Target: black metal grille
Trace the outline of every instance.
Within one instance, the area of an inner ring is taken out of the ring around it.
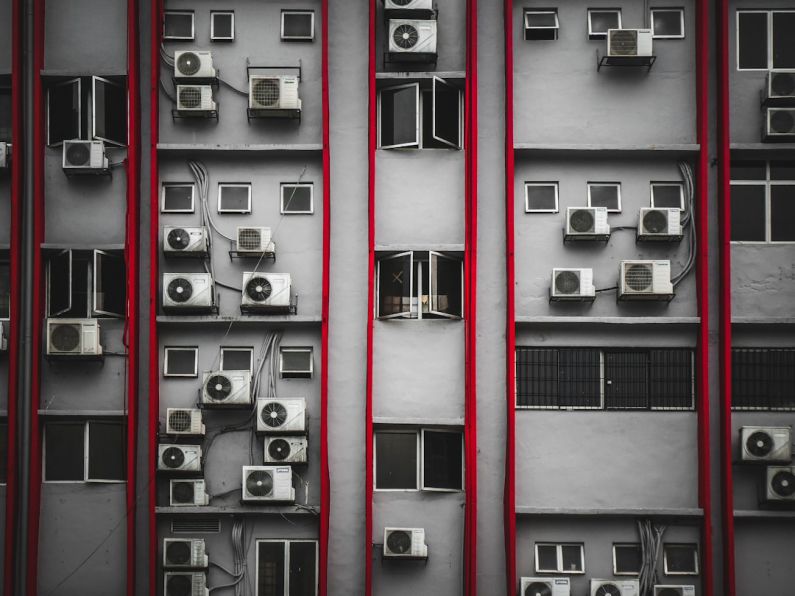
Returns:
[[[778,349],[768,348],[744,348],[732,350],[732,405],[734,409],[745,410],[795,410],[795,348]]]

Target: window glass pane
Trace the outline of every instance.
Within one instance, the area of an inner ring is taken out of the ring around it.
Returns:
[[[289,378],[308,378],[311,376],[312,364],[312,349],[283,349],[281,351],[281,369],[282,377]]]
[[[80,138],[80,117],[81,111],[80,106],[81,102],[80,81],[76,80],[67,83],[55,84],[48,89],[48,143],[52,145],[67,140]]]
[[[644,408],[648,407],[648,393],[647,376],[648,356],[645,352],[612,351],[604,353],[604,380],[605,408],[624,409]]]
[[[424,487],[430,488],[456,490],[462,489],[462,466],[463,462],[462,443],[462,435],[458,433],[426,431],[423,434],[423,463]]]
[[[183,185],[165,185],[163,189],[163,203],[162,210],[165,212],[173,211],[174,212],[193,212],[193,185],[185,184]]]
[[[773,68],[795,68],[795,12],[774,12],[772,17],[773,21]]]
[[[10,317],[10,264],[7,262],[0,262],[0,319],[6,319]]]
[[[458,147],[460,143],[460,94],[458,89],[443,81],[435,78],[433,82],[433,137],[437,140],[445,142],[451,146]]]
[[[45,471],[44,476],[47,481],[84,481],[84,458],[85,426],[82,422],[45,423]]]
[[[285,596],[285,542],[257,542],[257,596]]]
[[[107,314],[124,317],[126,313],[126,268],[123,258],[119,255],[110,254],[100,251],[95,251],[95,268],[94,272],[95,280],[95,311],[99,314]]]
[[[71,307],[72,263],[72,255],[71,251],[63,251],[56,255],[52,256],[49,262],[48,275],[48,292],[49,316],[55,316],[67,312]]]
[[[452,259],[444,256],[430,253],[431,275],[430,283],[431,291],[431,309],[436,312],[458,317],[462,316],[462,262],[457,259]]]
[[[770,164],[770,176],[771,180],[795,181],[795,162],[791,161],[772,161]]]
[[[212,22],[212,39],[234,39],[233,17],[233,13],[215,12],[211,14]]]
[[[379,300],[378,315],[382,317],[404,313],[408,314],[411,309],[411,254],[407,254],[394,257],[384,258],[379,261]]]
[[[596,408],[601,406],[600,391],[601,380],[600,367],[600,351],[596,349],[566,349],[559,352],[559,395],[558,406],[563,407],[579,407]]]
[[[589,206],[594,207],[605,207],[610,211],[620,211],[619,186],[612,184],[589,184]]]
[[[72,308],[62,315],[65,317],[87,317],[89,309],[92,303],[93,288],[90,287],[90,280],[89,276],[90,262],[88,258],[83,254],[78,257],[73,258],[72,271]]]
[[[221,370],[250,370],[252,366],[252,358],[253,350],[249,348],[242,349],[238,348],[226,348],[222,349],[221,362]]]
[[[224,211],[245,213],[250,212],[251,208],[250,203],[250,185],[219,185],[219,212]]]
[[[763,161],[745,161],[731,160],[731,170],[730,174],[731,180],[766,180],[766,163]]]
[[[654,408],[671,408],[690,409],[693,405],[693,386],[692,351],[685,349],[664,349],[660,350],[651,350],[649,354],[649,385],[650,405]]]
[[[164,374],[167,376],[197,376],[197,360],[198,348],[177,348],[171,347],[166,349],[166,357]]]
[[[768,69],[768,64],[767,13],[738,12],[738,68],[743,69]]]
[[[193,39],[193,12],[172,12],[166,11],[164,15],[164,39]]]
[[[553,28],[558,27],[558,22],[557,13],[550,11],[546,12],[525,12],[525,26],[529,28]]]
[[[517,348],[516,357],[517,406],[555,407],[558,402],[558,372],[559,354],[557,350],[551,349],[533,349]]]
[[[289,596],[315,596],[317,587],[316,574],[316,559],[317,543],[309,541],[290,542],[289,573]]]
[[[564,545],[561,546],[561,553],[562,571],[567,572],[580,572],[583,570],[582,559],[582,545]]]
[[[414,84],[400,89],[383,89],[380,94],[380,144],[384,147],[402,145],[418,145],[417,124],[417,117],[418,85]]]
[[[697,570],[697,549],[695,544],[683,544],[679,545],[671,544],[666,544],[664,547],[665,567],[666,573],[674,573],[695,574]]]
[[[124,146],[127,142],[127,99],[125,86],[94,77],[93,115],[94,137]]]
[[[589,10],[588,14],[589,18],[590,32],[591,36],[605,37],[609,29],[615,29],[620,28],[620,12],[612,10],[607,11]]]
[[[8,423],[5,421],[0,421],[0,484],[3,484],[7,483],[7,459]]]
[[[652,11],[653,31],[653,36],[668,37],[681,37],[685,34],[682,28],[682,11],[678,9],[676,10],[656,10]]]
[[[417,432],[376,432],[376,489],[417,489]]]
[[[12,120],[11,109],[12,111],[11,94],[10,89],[6,88],[0,88],[0,141],[11,142],[12,140]]]
[[[795,185],[786,185],[776,184],[771,186],[771,241],[795,241]]]
[[[282,39],[312,39],[314,34],[313,27],[313,13],[309,12],[282,12]]]
[[[311,213],[313,210],[312,200],[313,196],[313,188],[311,184],[303,184],[299,185],[289,184],[282,184],[282,212],[287,213]]]
[[[765,231],[765,187],[761,185],[731,185],[731,192],[731,240],[736,241],[765,241],[766,236]]]
[[[421,92],[422,96],[421,120],[422,122],[422,148],[441,149],[450,148],[449,145],[434,138],[434,134],[433,95],[431,90],[425,90]]]
[[[558,571],[557,549],[557,545],[548,545],[536,544],[536,567],[537,571]]]
[[[642,557],[640,545],[636,544],[626,544],[624,545],[614,545],[614,570],[616,574],[637,574],[641,571]]]
[[[681,185],[677,183],[671,184],[658,184],[652,184],[652,206],[658,208],[683,208],[683,189]]]
[[[525,188],[526,196],[526,211],[544,211],[557,212],[558,208],[557,203],[557,185],[553,183],[547,184],[526,184]]]
[[[93,421],[88,423],[89,433],[89,447],[88,478],[94,480],[125,480],[126,474],[125,455],[126,451],[125,428],[122,422]]]

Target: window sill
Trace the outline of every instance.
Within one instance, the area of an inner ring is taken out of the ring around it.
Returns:
[[[688,518],[699,519],[703,517],[703,509],[699,508],[561,508],[547,507],[515,506],[516,515],[539,516],[571,516],[594,517],[653,517],[676,518]]]

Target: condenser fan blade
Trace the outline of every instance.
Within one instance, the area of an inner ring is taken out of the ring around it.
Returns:
[[[772,488],[777,495],[784,497],[791,497],[795,492],[795,475],[788,471],[782,471],[775,473],[771,481]]]
[[[272,287],[269,281],[263,277],[255,277],[250,279],[246,285],[246,293],[251,299],[257,302],[262,302],[268,299],[272,292]]]
[[[187,279],[181,278],[175,278],[168,284],[167,291],[169,298],[175,302],[182,303],[186,302],[191,298],[193,291],[192,285]]]
[[[418,33],[415,27],[407,24],[404,24],[399,26],[394,30],[393,35],[394,42],[400,47],[404,49],[409,49],[416,45],[418,38]]]
[[[757,457],[763,457],[767,455],[772,451],[773,445],[773,441],[771,437],[767,432],[758,431],[751,434],[746,441],[746,447],[751,454]]]
[[[184,464],[185,460],[184,452],[180,449],[176,447],[171,447],[163,451],[162,460],[164,465],[169,468],[176,469],[180,467]]]
[[[222,401],[230,396],[232,389],[232,385],[230,381],[227,377],[220,375],[214,375],[208,379],[206,386],[206,392],[213,400]]]
[[[173,484],[172,492],[175,502],[182,503],[192,503],[194,500],[194,485],[190,482],[179,482]]]
[[[177,69],[182,75],[189,76],[195,75],[199,70],[201,63],[199,56],[192,52],[183,52],[177,61]]]
[[[182,565],[189,563],[190,559],[191,550],[188,542],[182,541],[175,541],[168,543],[166,550],[166,558],[171,564]]]
[[[594,217],[590,210],[583,209],[582,209],[571,212],[570,218],[570,226],[575,232],[586,233],[593,230],[594,226]]]
[[[541,582],[533,582],[526,587],[523,596],[552,596],[552,592],[547,583]]]
[[[249,494],[260,497],[266,496],[270,494],[273,488],[273,480],[270,473],[263,471],[254,471],[249,473],[246,479],[246,488]]]
[[[192,583],[190,575],[171,575],[166,582],[167,588],[167,596],[192,596],[193,592],[192,587]]]
[[[600,586],[595,592],[595,596],[621,596],[621,590],[615,584],[607,583]]]
[[[271,442],[268,447],[268,452],[272,459],[279,461],[285,461],[291,454],[290,444],[285,439],[276,439]]]
[[[189,244],[189,234],[183,229],[174,229],[169,232],[167,239],[169,245],[172,249],[179,250],[185,249]]]
[[[184,432],[190,429],[191,417],[189,412],[182,410],[170,412],[169,419],[169,425],[173,431]]]
[[[264,424],[272,428],[277,428],[283,426],[287,419],[287,410],[281,403],[275,402],[269,402],[263,405],[261,413],[261,418]]]
[[[409,533],[401,530],[402,531],[392,531],[387,538],[387,547],[392,553],[399,554],[404,554],[411,551],[411,537]]]
[[[63,324],[54,327],[51,332],[50,339],[53,346],[60,352],[71,352],[77,350],[80,344],[80,331],[78,327],[74,325]]]

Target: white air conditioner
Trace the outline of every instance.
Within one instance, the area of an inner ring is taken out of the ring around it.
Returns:
[[[100,327],[98,319],[69,319],[49,318],[47,322],[47,355],[63,357],[98,357],[102,355],[103,351],[100,341]]]
[[[610,227],[608,223],[608,212],[606,207],[568,207],[566,211],[566,225],[564,233],[564,240],[608,240],[610,236]]]
[[[768,502],[795,502],[795,466],[768,466],[766,470],[765,499]]]
[[[209,51],[201,51],[190,50],[186,51],[176,51],[174,57],[174,75],[175,79],[214,79],[217,75],[216,70],[213,65],[212,53]]]
[[[759,426],[742,426],[740,432],[741,460],[745,462],[780,463],[789,463],[792,459],[792,427],[788,426],[781,427]]]
[[[91,141],[87,140],[70,140],[63,142],[62,153],[63,157],[62,164],[63,170],[68,174],[99,174],[109,172],[109,163],[105,153],[104,141],[95,140]]]
[[[181,116],[192,116],[203,117],[212,115],[217,109],[217,105],[213,98],[213,93],[212,86],[207,84],[200,85],[176,85],[177,113]]]
[[[204,372],[202,394],[201,400],[204,407],[243,407],[252,405],[251,388],[251,372],[247,370],[225,370],[223,371]]]
[[[239,255],[260,256],[264,254],[271,254],[275,253],[275,245],[272,240],[271,228],[267,227],[237,227],[237,234],[236,247]]]
[[[207,587],[207,578],[205,573],[201,572],[166,572],[164,575],[164,596],[209,596],[209,591]]]
[[[682,228],[680,220],[681,212],[680,208],[641,208],[639,216],[637,239],[641,241],[648,240],[679,241],[682,237]]]
[[[767,82],[767,100],[788,101],[795,101],[795,70],[772,70],[768,73]]]
[[[407,559],[426,559],[428,556],[428,548],[425,542],[425,530],[422,528],[402,528],[386,527],[384,531],[383,554],[384,558]]]
[[[404,10],[424,10],[429,11],[433,10],[433,0],[384,0],[384,6],[385,10],[393,10],[397,11]]]
[[[0,142],[0,169],[4,169],[10,167],[10,144],[5,142]]]
[[[186,311],[208,311],[213,309],[215,303],[214,296],[214,285],[210,273],[163,273],[163,309],[175,311],[179,310]]]
[[[291,303],[291,279],[290,274],[277,273],[247,272],[243,275],[241,310],[248,311],[289,310]]]
[[[202,451],[200,445],[160,444],[158,450],[158,470],[169,472],[197,472],[201,471],[201,465]]]
[[[658,585],[660,584],[654,586],[654,596],[695,596],[695,586],[691,585]]]
[[[295,398],[257,397],[257,432],[268,433],[306,433],[306,400],[302,397]]]
[[[648,57],[652,56],[652,33],[651,29],[609,29],[607,33],[607,55],[610,57]]]
[[[621,261],[618,289],[618,298],[624,300],[670,300],[674,295],[670,271],[670,261],[664,260],[635,260],[635,261]]]
[[[183,507],[204,506],[209,504],[209,497],[206,491],[205,481],[202,479],[195,479],[177,480],[171,479],[169,486],[169,502],[171,506],[178,507]]]
[[[301,111],[302,103],[299,94],[299,77],[292,75],[252,75],[249,79],[249,108],[251,116],[268,117],[292,117]]]
[[[202,421],[202,413],[200,409],[196,408],[167,408],[166,434],[170,435],[191,436],[203,436],[205,433],[205,426]]]
[[[397,19],[389,19],[389,52],[399,54],[437,54],[437,20]]]
[[[590,579],[590,596],[640,596],[639,580],[618,580]]]
[[[8,344],[6,336],[5,323],[0,320],[0,353],[8,350]]]
[[[264,463],[269,464],[292,464],[307,463],[308,459],[308,441],[306,436],[274,436],[264,438]]]
[[[196,569],[207,568],[209,563],[206,548],[205,540],[201,538],[165,538],[163,542],[163,567],[167,569],[172,569],[189,568]]]
[[[292,484],[293,476],[292,469],[288,466],[242,466],[242,489],[243,501],[250,502],[293,502],[295,498],[295,491]]]
[[[520,596],[570,596],[571,592],[570,581],[569,577],[553,578],[547,577],[543,578],[539,577],[521,577],[521,583]]]
[[[209,253],[210,237],[208,229],[206,226],[194,227],[165,226],[163,233],[163,248],[165,256],[202,258],[207,257]]]
[[[552,273],[552,278],[550,290],[550,300],[555,301],[585,301],[594,300],[595,296],[595,289],[593,285],[593,271],[589,268],[553,268]]]
[[[769,142],[778,141],[791,141],[795,140],[795,107],[769,107],[765,109],[765,127],[763,133],[763,141]]]

